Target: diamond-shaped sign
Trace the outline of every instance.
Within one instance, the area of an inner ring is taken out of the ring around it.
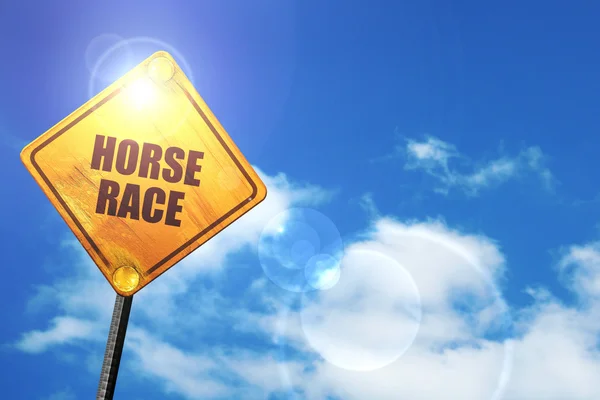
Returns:
[[[165,52],[157,52],[26,147],[21,154],[22,161],[117,293],[124,296],[131,296],[266,198],[266,187],[241,153],[171,56]]]

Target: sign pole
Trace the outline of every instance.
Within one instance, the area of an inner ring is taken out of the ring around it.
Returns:
[[[117,293],[106,347],[96,400],[112,400],[114,395],[121,358],[132,304],[133,296],[124,297]]]

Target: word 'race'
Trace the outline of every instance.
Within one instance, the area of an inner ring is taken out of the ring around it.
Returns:
[[[205,157],[203,152],[191,150],[187,153],[182,149],[177,147],[169,147],[164,150],[160,145],[149,143],[144,143],[140,146],[136,141],[128,139],[120,141],[118,145],[115,137],[96,135],[91,164],[92,169],[110,172],[114,169],[121,175],[128,176],[135,174],[139,177],[157,180],[161,179],[169,183],[178,183],[182,181],[186,185],[199,187],[201,181],[194,176],[202,170],[198,162]],[[163,220],[166,225],[179,227],[182,223],[177,214],[181,212],[183,207],[179,202],[184,200],[185,192],[171,190],[166,193],[161,187],[150,187],[142,193],[140,185],[127,183],[121,194],[121,188],[118,182],[107,179],[101,179],[95,213],[137,220],[141,218],[148,223],[157,223]],[[163,159],[167,167],[160,166]],[[157,205],[167,206],[163,209]]]

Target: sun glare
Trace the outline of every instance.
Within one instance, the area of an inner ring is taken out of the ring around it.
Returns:
[[[151,79],[147,77],[143,77],[135,81],[127,87],[127,95],[132,105],[137,109],[142,109],[148,106],[153,100],[155,96],[154,90],[154,85]]]

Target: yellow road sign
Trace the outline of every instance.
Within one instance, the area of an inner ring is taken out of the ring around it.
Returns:
[[[131,296],[266,198],[266,187],[236,146],[171,56],[165,52],[157,52],[24,148],[21,154],[22,161],[117,293],[124,296]]]

